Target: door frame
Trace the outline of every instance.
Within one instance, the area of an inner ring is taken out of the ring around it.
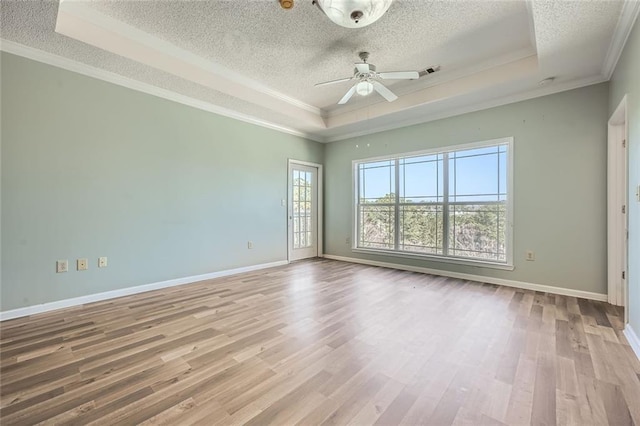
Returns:
[[[608,121],[607,176],[607,225],[608,235],[607,239],[608,257],[608,302],[615,305],[628,307],[628,234],[628,135],[627,96],[625,95]],[[625,325],[628,321],[628,309],[625,309]],[[623,280],[623,270],[626,276]]]
[[[292,179],[290,171],[291,165],[299,165],[316,168],[317,170],[317,222],[317,257],[323,257],[323,230],[324,226],[323,219],[323,166],[322,164],[293,159],[289,158],[287,162],[287,209],[286,213],[287,231],[287,260],[290,264],[293,243],[291,230],[292,226],[293,202],[292,185]]]

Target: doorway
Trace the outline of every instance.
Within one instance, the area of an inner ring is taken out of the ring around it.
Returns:
[[[293,261],[315,257],[322,256],[322,165],[318,164],[294,160],[289,160],[288,167],[288,261]]]
[[[608,123],[608,182],[607,186],[608,198],[608,283],[608,300],[611,304],[628,307],[627,271],[628,229],[627,211],[628,207],[628,183],[627,146],[628,136],[627,97],[625,96],[611,117]],[[625,324],[628,320],[628,309],[625,309]]]

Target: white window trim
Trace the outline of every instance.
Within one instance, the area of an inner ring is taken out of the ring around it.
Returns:
[[[351,251],[357,253],[382,255],[412,259],[421,259],[436,262],[448,263],[487,268],[507,270],[514,270],[513,259],[513,225],[514,207],[513,176],[514,150],[514,137],[509,137],[500,138],[470,143],[433,148],[426,150],[396,153],[380,156],[356,159],[352,161],[352,220]],[[358,242],[358,214],[357,210],[358,196],[357,166],[361,163],[395,159],[397,158],[424,155],[487,147],[506,143],[508,147],[507,172],[507,225],[505,229],[505,238],[507,243],[506,252],[506,262],[499,262],[424,254],[406,252],[391,250],[362,248],[357,246]]]

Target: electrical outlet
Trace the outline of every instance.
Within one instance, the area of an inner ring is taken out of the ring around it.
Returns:
[[[85,258],[81,258],[83,259],[77,259],[77,269],[78,271],[87,270],[88,268],[88,260]]]
[[[351,241],[350,237],[346,237],[345,242],[346,245],[350,245]]]
[[[59,273],[68,272],[68,260],[58,260],[56,263],[56,272]]]
[[[525,256],[525,260],[530,261],[535,261],[535,252],[531,251],[526,251]]]
[[[107,267],[108,263],[108,261],[107,257],[99,257],[98,262],[98,267],[101,268]]]
[[[281,199],[281,206],[284,207],[286,206],[286,201],[285,199]]]
[[[247,245],[248,249],[253,249],[253,243],[252,241],[248,241]]]

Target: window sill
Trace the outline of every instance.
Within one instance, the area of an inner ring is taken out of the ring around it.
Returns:
[[[352,248],[352,252],[357,253],[397,257],[411,259],[427,260],[428,261],[445,263],[456,264],[475,267],[505,270],[511,271],[515,269],[512,264],[466,259],[418,254],[376,249]]]

